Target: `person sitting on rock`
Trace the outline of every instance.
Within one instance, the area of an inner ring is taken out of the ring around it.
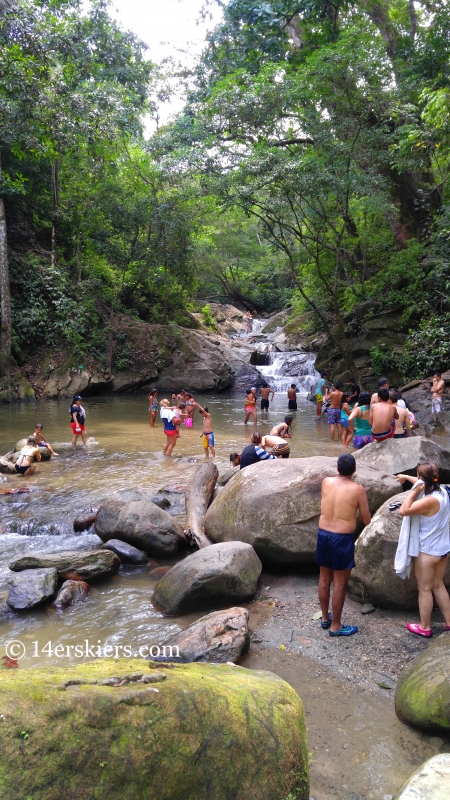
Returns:
[[[395,422],[395,429],[393,438],[395,439],[406,438],[412,435],[411,425],[409,415],[408,409],[397,406],[399,399],[399,394],[396,389],[389,390],[389,395],[392,405],[397,409],[398,417]]]
[[[369,420],[372,430],[372,436],[374,441],[380,442],[393,437],[395,429],[395,421],[399,419],[399,412],[396,407],[392,405],[389,395],[389,390],[385,388],[378,389],[378,402],[371,405]]]
[[[33,462],[34,460],[41,461],[41,454],[33,436],[27,438],[27,444],[21,448],[18,458],[15,464],[15,470],[17,474],[27,477],[32,475],[35,472],[36,466]]]
[[[252,435],[251,444],[245,447],[241,455],[239,465],[241,470],[248,466],[266,460],[274,460],[278,457],[267,452],[261,445],[262,439],[262,435],[256,432]]]
[[[36,423],[34,434],[32,436],[35,442],[38,447],[46,447],[50,453],[51,457],[60,455],[54,451],[51,446],[46,440],[42,432],[43,427],[41,423]]]
[[[359,510],[362,522],[366,525],[370,524],[371,518],[365,489],[352,480],[356,470],[356,462],[353,455],[343,454],[337,460],[337,477],[325,477],[322,483],[321,508],[316,553],[316,561],[320,568],[318,592],[322,613],[321,627],[329,630],[330,636],[348,636],[357,632],[358,627],[349,625],[342,625],[341,616],[344,604],[346,590],[352,569],[355,565],[354,554],[354,541],[353,534],[356,527],[356,515]],[[332,599],[332,614],[329,613],[329,606],[331,583],[334,584]]]

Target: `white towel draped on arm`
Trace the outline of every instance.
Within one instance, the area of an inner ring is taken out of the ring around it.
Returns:
[[[419,554],[419,537],[420,515],[403,517],[394,564],[394,569],[397,575],[404,580],[410,577],[412,564],[412,557],[417,557]],[[423,492],[421,492],[416,500],[423,496]]]

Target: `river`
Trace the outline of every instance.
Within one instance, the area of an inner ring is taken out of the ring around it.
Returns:
[[[141,645],[160,644],[169,633],[185,626],[194,616],[180,620],[164,617],[153,609],[150,600],[152,588],[158,578],[149,575],[149,567],[121,567],[118,576],[94,586],[87,601],[63,612],[39,610],[18,614],[9,610],[4,602],[7,596],[8,562],[24,553],[93,549],[101,543],[94,533],[74,534],[72,524],[76,514],[122,488],[143,487],[156,491],[166,485],[184,485],[204,456],[200,437],[201,421],[198,414],[192,429],[183,428],[171,460],[162,455],[165,436],[159,418],[154,429],[150,429],[146,395],[87,398],[83,403],[87,413],[88,448],[71,449],[68,400],[6,406],[0,407],[0,454],[9,451],[17,440],[32,433],[36,422],[41,422],[46,436],[60,456],[38,466],[35,475],[27,479],[10,477],[1,486],[26,484],[35,490],[29,494],[1,496],[0,550],[0,650],[11,639],[19,639],[30,645],[21,663],[23,667],[62,662],[41,648],[50,641],[54,644],[77,644],[87,639],[97,644],[131,646],[136,653]],[[212,412],[216,439],[217,465],[220,471],[229,468],[229,452],[241,450],[249,441],[254,426],[243,424],[243,396],[231,393],[195,397]],[[339,455],[341,446],[328,440],[328,426],[314,421],[314,404],[300,396],[293,428],[292,456]],[[265,433],[288,412],[285,391],[276,394],[266,419],[259,417],[258,430]]]

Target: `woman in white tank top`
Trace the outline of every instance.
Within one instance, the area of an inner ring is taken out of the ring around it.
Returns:
[[[431,615],[433,607],[433,594],[446,622],[446,630],[450,630],[450,598],[443,581],[450,551],[450,531],[449,527],[450,509],[449,497],[446,489],[439,486],[439,470],[435,464],[428,463],[417,466],[417,479],[406,475],[397,475],[399,482],[411,481],[414,485],[399,510],[401,516],[420,516],[419,525],[419,555],[414,560],[414,571],[419,591],[420,624],[410,623],[406,626],[411,632],[428,638],[432,636],[431,623]],[[424,497],[416,499],[423,489]]]

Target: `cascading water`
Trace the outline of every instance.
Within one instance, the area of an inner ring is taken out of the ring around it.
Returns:
[[[269,365],[257,367],[263,378],[273,390],[277,392],[286,391],[290,388],[291,384],[296,383],[298,393],[307,394],[316,383],[319,377],[319,373],[314,369],[315,355],[311,353],[306,353],[298,351],[292,351],[288,352],[272,352],[268,354]]]
[[[252,321],[252,330],[251,335],[259,334],[261,330],[266,321],[266,320],[257,319],[253,318]]]

